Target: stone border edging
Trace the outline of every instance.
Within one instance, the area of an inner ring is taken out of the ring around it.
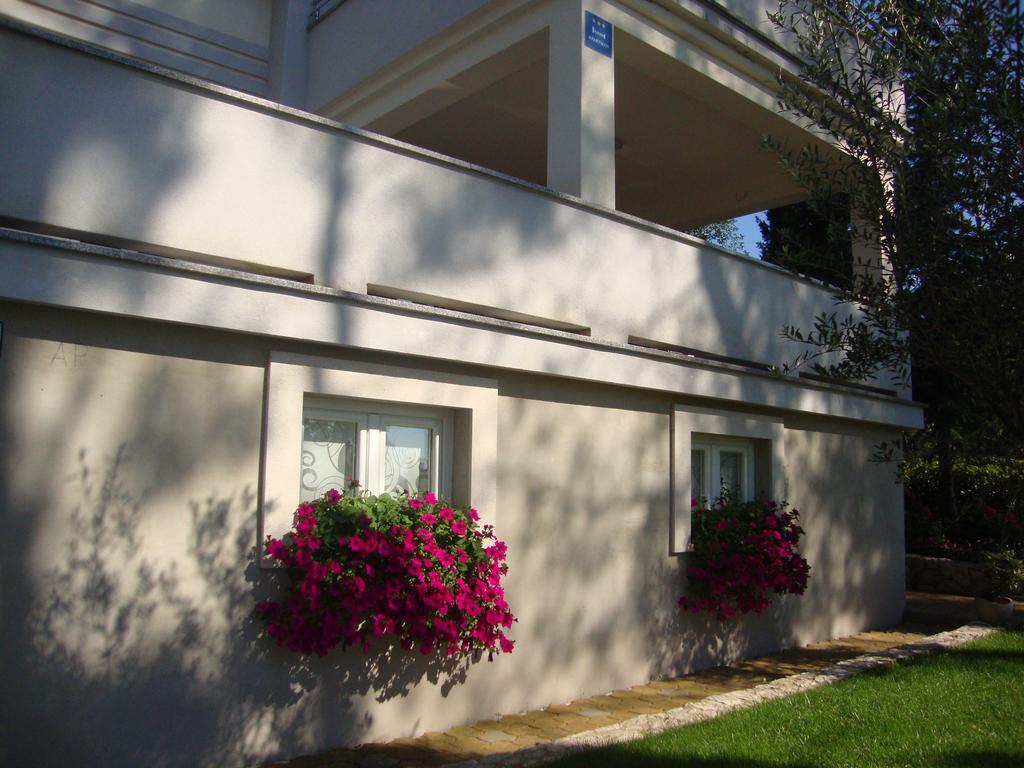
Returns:
[[[571,753],[634,740],[675,728],[706,721],[732,711],[748,708],[764,702],[820,687],[866,671],[930,652],[952,648],[992,634],[997,629],[980,623],[974,623],[875,653],[865,654],[816,670],[784,677],[746,689],[719,694],[662,713],[641,715],[619,723],[572,735],[512,752],[499,753],[478,759],[449,764],[446,768],[473,768],[479,766],[533,766],[545,764]]]

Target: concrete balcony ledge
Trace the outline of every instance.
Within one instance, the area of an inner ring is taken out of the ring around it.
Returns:
[[[340,290],[282,278],[8,229],[0,229],[0,270],[13,277],[0,285],[0,299],[74,309],[122,317],[158,321],[458,363],[673,393],[679,397],[705,399],[806,414],[837,417],[909,429],[921,428],[921,404],[842,387],[784,377],[738,365],[696,358],[692,355],[593,338],[572,332],[467,312]]]
[[[0,187],[0,220],[24,229],[65,234],[84,240],[292,277],[303,276],[318,285],[364,296],[371,284],[431,296],[454,305],[481,305],[518,316],[555,318],[566,327],[589,328],[594,338],[617,343],[637,336],[730,358],[778,364],[797,352],[776,333],[783,325],[804,323],[821,311],[834,310],[831,294],[820,285],[754,259],[712,247],[696,238],[478,167],[78,43],[0,19],[1,89],[0,122],[6,127],[0,162],[19,183]]]

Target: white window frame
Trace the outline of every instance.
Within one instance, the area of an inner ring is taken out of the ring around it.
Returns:
[[[743,462],[740,495],[735,501],[749,501],[755,499],[755,467],[754,444],[753,439],[693,434],[691,440],[691,463],[693,452],[703,451],[705,455],[703,478],[703,485],[708,492],[704,501],[710,504],[720,497],[721,465],[721,455],[722,451],[740,453]],[[697,498],[696,490],[691,487],[691,498]],[[716,476],[719,480],[718,487],[713,481]]]
[[[331,402],[342,405],[339,411],[352,410],[351,403],[359,403],[355,411],[397,419],[450,417],[448,424],[442,423],[441,452],[451,457],[450,469],[439,477],[440,494],[461,505],[470,503],[479,510],[482,523],[497,524],[497,486],[498,444],[497,435],[498,385],[496,380],[408,367],[272,352],[267,363],[263,419],[264,423],[258,501],[257,548],[262,552],[265,536],[281,537],[291,529],[300,495],[299,465],[303,432],[301,427],[305,403]],[[276,567],[273,561],[263,556],[261,567]],[[446,481],[451,492],[445,494]]]
[[[387,426],[402,426],[431,430],[430,461],[431,473],[429,491],[445,498],[451,498],[454,436],[454,416],[450,410],[371,401],[358,401],[310,395],[304,398],[303,419],[307,417],[353,422],[357,428],[355,452],[356,462],[355,480],[366,490],[375,495],[383,492]],[[302,470],[300,457],[300,479]]]
[[[746,496],[753,499],[762,494],[778,500],[786,498],[786,483],[784,425],[781,417],[710,409],[688,405],[675,405],[673,412],[671,430],[672,502],[669,553],[675,555],[691,551],[690,537],[692,518],[691,501],[693,497],[691,463],[693,446],[748,446],[749,452],[745,461]],[[709,465],[708,477],[713,476]]]

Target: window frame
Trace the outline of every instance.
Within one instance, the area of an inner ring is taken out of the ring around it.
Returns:
[[[401,420],[424,415],[449,415],[451,427],[445,430],[451,455],[450,494],[445,494],[454,504],[476,506],[484,523],[497,524],[498,411],[498,384],[496,380],[409,367],[319,357],[274,351],[269,354],[266,366],[259,482],[257,494],[257,551],[262,552],[266,536],[281,537],[291,530],[300,496],[300,474],[296,466],[301,455],[303,413],[307,400],[313,403],[339,403],[344,406],[359,403],[355,413],[388,414]],[[263,554],[260,566],[273,569],[275,562]]]
[[[692,446],[718,442],[724,446],[744,441],[751,446],[745,474],[752,490],[747,495],[751,498],[762,496],[778,499],[786,498],[785,433],[783,417],[722,410],[715,410],[696,406],[676,404],[673,410],[671,426],[671,511],[669,545],[669,555],[683,554],[692,550],[690,538],[692,519],[691,500],[693,496],[691,466]]]
[[[452,494],[454,431],[454,415],[450,409],[344,398],[326,397],[322,395],[306,394],[303,401],[303,421],[308,417],[355,423],[357,428],[354,479],[366,490],[378,496],[384,489],[387,428],[391,426],[430,430],[430,474],[429,491],[441,497],[450,498]],[[300,461],[300,475],[304,471]],[[300,478],[300,492],[304,490]]]
[[[710,480],[716,476],[721,477],[721,455],[722,451],[740,453],[743,463],[741,480],[742,484],[738,501],[749,501],[755,498],[756,479],[755,464],[755,444],[753,439],[713,435],[703,435],[696,433],[691,436],[691,479],[692,477],[692,454],[698,451],[706,452],[703,482],[705,489],[712,492],[713,484]],[[708,502],[712,503],[719,498],[720,487],[705,497]],[[699,498],[691,486],[691,498]]]

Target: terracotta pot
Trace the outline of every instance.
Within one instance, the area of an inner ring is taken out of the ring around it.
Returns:
[[[996,597],[991,600],[981,597],[975,597],[975,603],[976,611],[980,620],[992,625],[1000,625],[1006,622],[1013,615],[1014,607],[1014,603],[1012,599],[1008,597]]]

